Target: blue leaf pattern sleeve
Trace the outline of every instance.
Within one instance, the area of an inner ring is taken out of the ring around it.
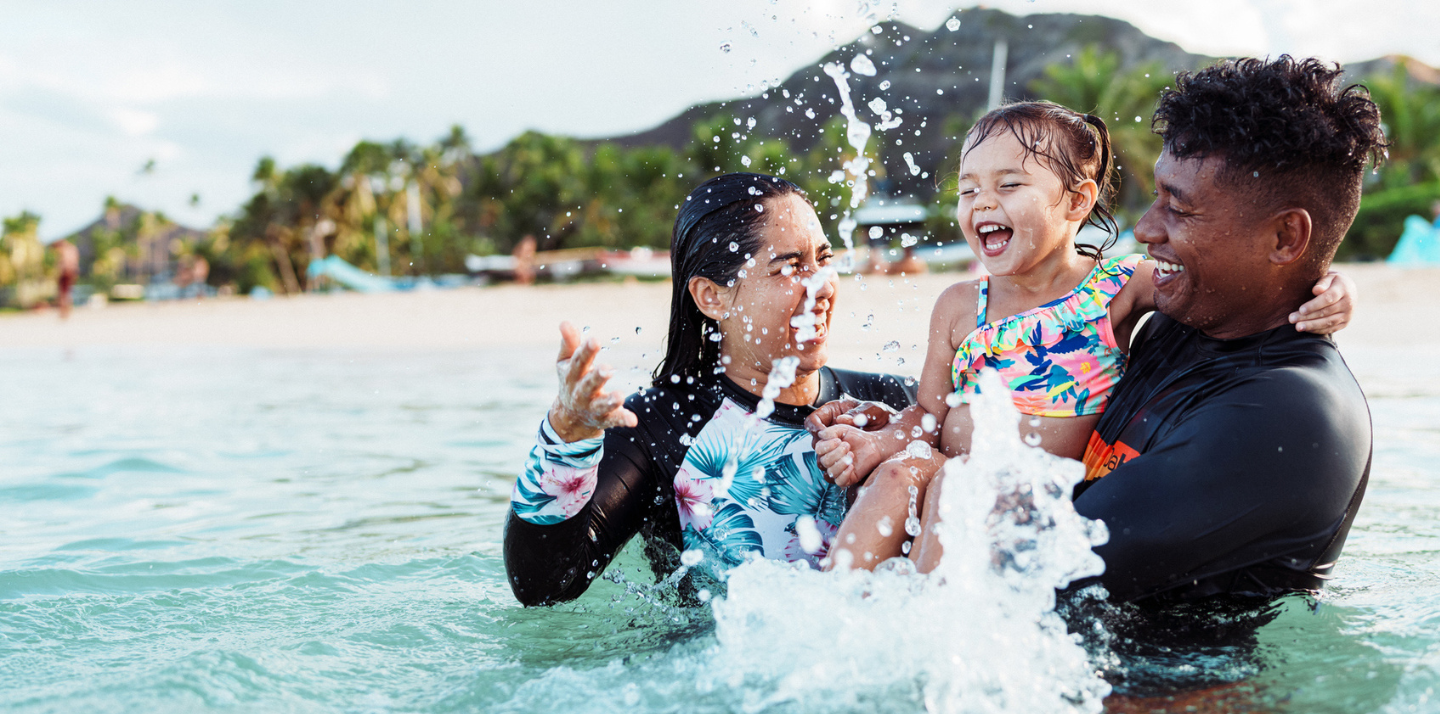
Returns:
[[[517,479],[511,498],[512,509],[518,517],[532,524],[547,525],[558,523],[573,517],[592,499],[596,485],[599,465],[603,454],[603,436],[566,444],[555,432],[545,417],[541,422],[536,445],[532,448],[523,471]]]

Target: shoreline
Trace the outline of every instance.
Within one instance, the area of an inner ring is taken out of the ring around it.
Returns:
[[[424,350],[557,348],[559,322],[565,319],[587,327],[625,352],[659,350],[667,326],[671,283],[663,282],[553,284],[527,287],[510,285],[385,294],[331,293],[272,298],[262,301],[239,298],[110,305],[100,310],[77,306],[68,322],[61,322],[55,309],[0,315],[0,350],[22,348],[74,348],[104,346],[199,346],[274,349],[347,349]],[[843,276],[828,348],[837,366],[855,368],[857,359],[875,369],[913,373],[919,370],[930,311],[940,291],[969,274],[952,272],[909,277]],[[1400,269],[1372,263],[1337,266],[1358,285],[1359,303],[1352,325],[1336,337],[1341,347],[1440,346],[1440,335],[1421,328],[1440,302],[1440,269]],[[882,355],[882,345],[895,339],[901,343],[900,351]]]

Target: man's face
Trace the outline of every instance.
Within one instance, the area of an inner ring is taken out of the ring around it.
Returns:
[[[1270,260],[1271,243],[1266,240],[1264,226],[1265,210],[1242,193],[1218,182],[1224,158],[1178,159],[1165,150],[1155,164],[1156,200],[1135,227],[1135,238],[1148,246],[1148,252],[1157,262],[1155,274],[1155,299],[1157,310],[1178,321],[1217,337],[1232,337],[1227,328],[1246,316],[1270,308],[1274,266]]]

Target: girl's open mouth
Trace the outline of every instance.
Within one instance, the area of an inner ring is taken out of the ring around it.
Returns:
[[[992,257],[998,255],[1004,251],[1013,236],[1013,229],[1008,226],[991,222],[979,224],[976,229],[982,251],[987,256]]]

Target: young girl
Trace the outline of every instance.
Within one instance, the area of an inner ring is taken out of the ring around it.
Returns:
[[[817,434],[816,457],[838,485],[851,486],[870,476],[835,537],[831,567],[871,568],[902,553],[908,537],[902,526],[912,505],[925,504],[926,486],[945,460],[968,452],[973,427],[967,403],[978,391],[976,377],[981,367],[997,370],[1011,391],[1015,406],[1027,416],[1021,430],[1041,435],[1041,447],[1054,454],[1078,460],[1123,370],[1131,334],[1142,316],[1153,310],[1153,264],[1139,254],[1105,258],[1093,247],[1075,244],[1076,233],[1087,222],[1115,234],[1116,225],[1107,207],[1113,188],[1110,140],[1103,121],[1048,102],[1022,102],[1001,107],[982,117],[967,135],[959,173],[957,220],[966,239],[992,277],[955,284],[943,292],[934,308],[918,403],[881,431],[863,431],[864,424],[844,417]],[[1343,281],[1323,277],[1315,292],[1324,294],[1300,310],[1347,317]],[[910,445],[914,434],[921,434],[939,453]],[[933,567],[933,555],[919,559],[922,571]]]

